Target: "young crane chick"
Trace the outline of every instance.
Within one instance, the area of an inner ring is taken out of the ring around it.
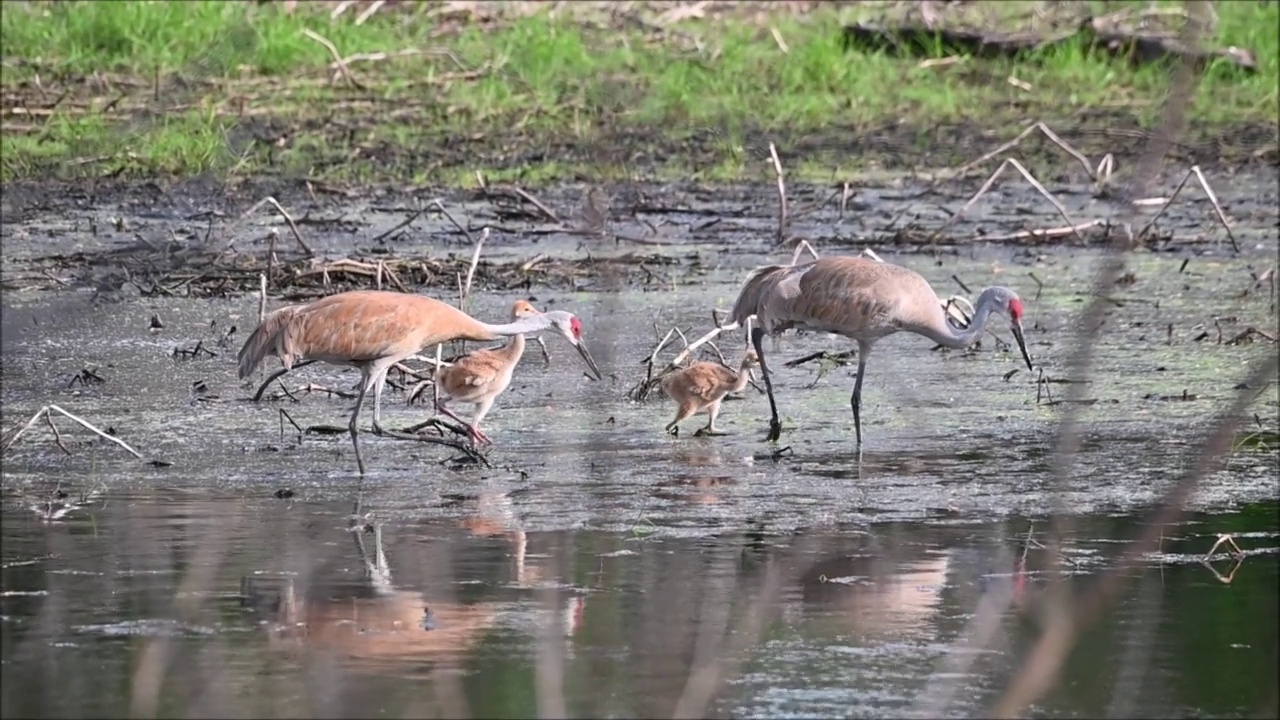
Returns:
[[[513,372],[525,349],[525,337],[518,333],[503,347],[473,351],[456,360],[451,366],[442,369],[435,375],[439,388],[439,410],[450,417],[465,425],[476,442],[491,443],[487,436],[479,430],[479,425],[490,410],[495,400],[510,384]],[[446,407],[447,399],[476,404],[476,411],[472,423],[467,423],[458,417]],[[543,314],[526,301],[518,300],[512,305],[511,316],[513,322],[527,317]]]
[[[709,417],[707,426],[699,430],[698,434],[719,434],[714,424],[719,413],[721,401],[729,393],[742,391],[749,381],[748,370],[759,364],[755,350],[747,350],[736,372],[719,364],[710,362],[699,362],[670,374],[661,383],[664,392],[678,404],[677,417],[664,428],[671,434],[680,422],[697,413],[706,411]]]

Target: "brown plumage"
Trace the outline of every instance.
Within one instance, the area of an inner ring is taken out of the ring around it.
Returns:
[[[474,351],[454,361],[452,365],[438,371],[436,375],[440,396],[437,408],[465,425],[476,441],[488,443],[489,439],[479,428],[480,423],[490,410],[497,397],[508,388],[515,368],[521,358],[525,348],[524,334],[513,335],[507,344],[501,347]],[[467,424],[446,408],[447,400],[453,400],[476,404],[476,410],[472,422]],[[511,309],[511,321],[542,314],[525,300],[516,300]]]
[[[758,354],[771,408],[770,441],[777,441],[781,430],[769,372],[762,348],[762,336],[796,328],[839,334],[857,341],[859,364],[851,401],[858,445],[861,446],[860,406],[862,384],[868,355],[873,344],[881,338],[902,331],[920,334],[948,347],[968,347],[979,338],[992,311],[1007,314],[1027,368],[1033,367],[1025,346],[1021,325],[1022,302],[1014,291],[998,285],[984,289],[975,306],[974,318],[966,330],[958,330],[950,324],[935,292],[922,276],[906,268],[859,257],[826,257],[804,265],[763,267],[751,272],[732,309],[732,319],[742,325],[753,315],[756,321],[751,340]]]
[[[311,303],[278,309],[268,315],[246,341],[238,356],[239,377],[246,378],[267,356],[278,356],[286,369],[305,361],[320,361],[335,365],[357,367],[362,373],[362,384],[348,425],[360,473],[365,474],[355,425],[367,391],[374,390],[374,431],[380,433],[380,396],[389,367],[428,346],[455,340],[488,341],[554,327],[576,348],[595,378],[601,376],[585,345],[580,320],[570,312],[554,311],[525,318],[513,323],[498,325],[486,324],[441,301],[419,295],[382,291],[350,291],[322,298]]]
[[[723,398],[729,393],[738,392],[745,388],[749,380],[748,369],[758,363],[756,352],[749,349],[744,356],[737,371],[714,362],[698,362],[688,367],[671,373],[663,379],[661,386],[666,394],[676,402],[678,407],[675,419],[666,426],[666,432],[673,432],[680,422],[697,413],[705,411],[709,416],[708,425],[698,433],[717,434],[715,424]]]

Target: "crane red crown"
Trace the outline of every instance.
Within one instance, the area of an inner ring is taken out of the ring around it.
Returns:
[[[570,327],[575,339],[581,339],[582,333],[582,326],[580,320],[574,315],[570,320]]]
[[[1015,297],[1009,301],[1009,313],[1013,321],[1020,321],[1023,313],[1023,305],[1020,299]]]

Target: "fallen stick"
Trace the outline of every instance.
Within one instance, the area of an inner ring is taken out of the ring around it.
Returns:
[[[99,429],[87,421],[53,404],[49,404],[37,411],[25,425],[13,434],[0,450],[0,454],[4,453],[29,429],[44,416],[48,415],[51,411],[55,411],[100,436],[117,444],[139,459],[143,459],[143,456],[122,440]]]
[[[413,223],[424,211],[420,209],[414,212],[407,218],[388,230],[379,234],[370,240],[370,243],[377,243]]]
[[[1025,230],[1003,235],[983,237],[986,242],[999,242],[1022,239],[1041,239],[1056,238],[1071,235],[1078,235],[1081,231],[1091,229],[1095,227],[1106,225],[1108,221],[1100,219],[1090,220],[1074,226],[1049,228],[1041,230]]]

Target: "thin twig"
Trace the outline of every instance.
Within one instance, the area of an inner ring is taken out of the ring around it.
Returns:
[[[291,231],[296,241],[304,252],[310,257],[314,257],[315,253],[312,249],[303,239],[299,231],[295,222],[291,216],[280,204],[274,197],[269,196],[259,201],[239,216],[237,222],[242,221],[265,204],[270,204],[283,216]]]
[[[435,207],[440,210],[443,215],[466,237],[468,241],[474,244],[475,240],[467,229],[463,226],[447,211],[442,203],[438,198],[432,201]]]

